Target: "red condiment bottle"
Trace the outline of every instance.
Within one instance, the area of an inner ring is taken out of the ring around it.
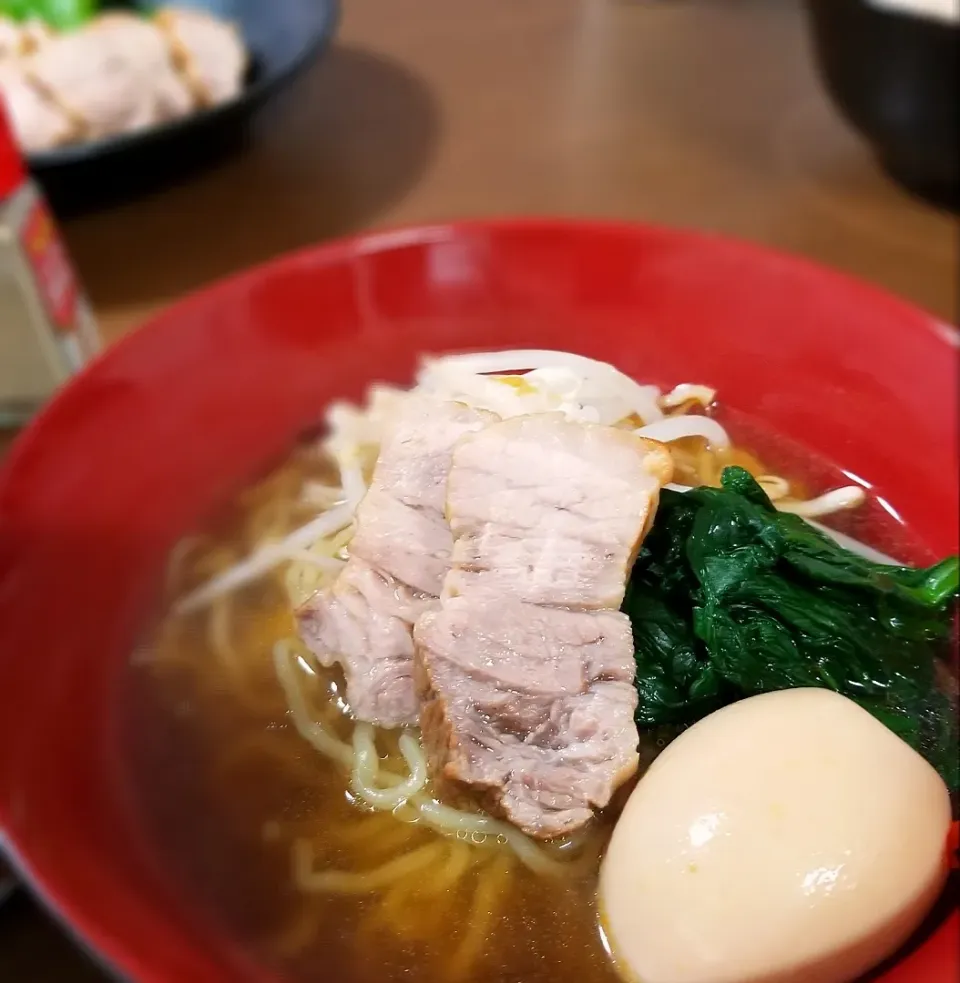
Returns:
[[[79,285],[55,222],[38,187],[27,174],[0,99],[0,426],[16,426],[26,421],[73,372],[101,347],[99,337],[90,309]]]

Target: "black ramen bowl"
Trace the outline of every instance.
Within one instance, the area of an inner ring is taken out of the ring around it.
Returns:
[[[176,0],[180,3],[202,8],[235,22],[241,31],[252,60],[246,83],[238,97],[224,104],[161,125],[101,140],[76,144],[29,156],[28,165],[58,212],[73,212],[102,205],[146,191],[184,176],[237,147],[242,141],[248,119],[266,100],[280,90],[330,42],[338,20],[339,0]],[[129,6],[154,7],[156,3],[139,0]]]
[[[845,118],[869,141],[882,167],[903,186],[940,205],[956,209],[960,196],[960,25],[874,5],[866,0],[807,0],[814,50],[827,89]]]

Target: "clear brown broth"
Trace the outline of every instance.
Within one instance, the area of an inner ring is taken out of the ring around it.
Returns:
[[[545,879],[513,863],[481,948],[467,972],[450,967],[450,952],[469,927],[474,897],[473,884],[459,882],[441,896],[412,890],[403,917],[407,930],[400,934],[378,917],[376,897],[303,894],[291,878],[290,846],[295,837],[309,834],[319,845],[319,863],[337,869],[369,869],[397,854],[389,816],[364,814],[349,800],[346,774],[304,742],[289,724],[283,695],[274,677],[269,653],[275,640],[293,631],[285,595],[275,581],[266,581],[234,597],[231,634],[243,665],[236,674],[207,670],[212,658],[202,621],[164,622],[153,641],[133,660],[127,682],[127,776],[140,812],[145,817],[157,857],[180,885],[249,947],[256,959],[294,981],[470,983],[613,983],[618,979],[601,937],[594,900],[597,869],[566,879]],[[722,415],[741,445],[757,449],[770,469],[817,490],[848,482],[841,472],[737,416]],[[907,559],[924,559],[897,523],[871,503],[835,524]],[[231,504],[209,524],[214,533],[207,556],[224,549],[242,554],[244,520],[250,509],[241,502]],[[277,485],[294,484],[317,473],[318,465],[305,458],[286,465]],[[616,804],[598,819],[592,835],[601,848],[618,812]],[[431,841],[438,834],[413,828],[402,842],[404,851]],[[380,822],[376,835],[359,835],[361,823]],[[656,749],[650,737],[645,748],[651,758]]]

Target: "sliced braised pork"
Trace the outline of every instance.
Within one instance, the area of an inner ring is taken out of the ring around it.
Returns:
[[[79,126],[85,138],[99,138],[134,130],[183,115],[192,109],[193,101],[185,84],[176,74],[163,36],[156,26],[140,17],[118,12],[99,17],[81,30],[56,36],[22,64],[28,81]]]
[[[458,447],[448,485],[448,517],[455,540],[451,572],[444,585],[450,593],[463,593],[472,586],[483,586],[533,603],[588,608],[618,608],[622,602],[626,579],[657,504],[660,487],[672,477],[672,461],[664,446],[638,437],[630,431],[570,422],[555,413],[512,418],[482,432]]]
[[[554,414],[516,418],[492,425],[462,440],[455,450],[448,483],[447,515],[454,535],[451,570],[445,578],[441,604],[421,615],[414,633],[417,689],[422,703],[421,726],[432,773],[441,789],[471,794],[536,838],[548,838],[571,832],[587,822],[637,766],[633,645],[629,619],[618,611],[630,567],[656,508],[660,487],[672,477],[672,463],[666,448],[620,429],[574,423]]]
[[[19,145],[28,152],[37,152],[67,143],[75,139],[80,131],[79,125],[61,108],[44,95],[29,81],[18,63],[8,59],[0,62],[0,95]]]
[[[434,597],[416,592],[406,585],[384,574],[359,557],[352,557],[330,590],[312,599],[298,611],[300,635],[324,665],[342,662],[347,684],[347,699],[357,718],[390,727],[416,723],[417,707],[412,677],[413,644],[410,629],[418,617],[437,602]]]
[[[236,26],[195,8],[167,7],[150,19],[121,11],[102,13],[77,30],[57,34],[35,19],[20,25],[0,16],[0,98],[9,104],[17,139],[26,150],[36,152],[80,139],[97,139],[177,119],[199,108],[221,104],[239,94],[249,58]]]
[[[0,59],[11,57],[15,58],[20,56],[22,52],[22,38],[20,25],[10,18],[0,15]]]
[[[8,17],[0,15],[0,60],[9,58],[16,59],[28,55],[47,42],[52,37],[52,31],[42,20],[34,17],[22,22],[18,22]]]
[[[545,838],[570,832],[590,820],[593,808],[606,805],[613,790],[633,774],[637,765],[637,733],[632,719],[637,702],[631,628],[627,617],[615,611],[573,611],[530,604],[479,589],[447,600],[419,620],[415,633],[418,646],[417,683],[423,703],[420,720],[428,760],[445,793],[467,792],[532,835]]]
[[[297,612],[301,637],[324,665],[340,662],[346,678],[348,703],[360,719],[390,727],[417,723],[419,706],[413,681],[413,645],[411,635],[414,622],[436,599],[449,566],[452,537],[443,513],[453,447],[461,437],[493,419],[462,404],[412,396],[403,405],[392,428],[383,441],[368,491],[357,511],[357,528],[350,545],[351,558],[331,589],[319,593]]]
[[[202,10],[188,7],[168,6],[158,12],[153,19],[168,39],[176,66],[184,75],[198,104],[202,106],[218,105],[235,97],[242,87],[244,74],[248,63],[248,54],[242,37],[235,24],[215,17]]]

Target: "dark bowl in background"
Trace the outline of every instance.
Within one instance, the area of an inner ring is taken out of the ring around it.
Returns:
[[[6,866],[2,858],[0,858],[0,906],[14,890],[16,886],[13,875]]]
[[[97,141],[80,143],[28,156],[28,165],[58,213],[73,213],[124,199],[176,180],[230,152],[242,143],[248,119],[265,101],[286,85],[330,42],[338,20],[339,0],[176,0],[180,4],[203,8],[237,23],[251,56],[251,65],[246,83],[238,97],[228,102],[161,125]],[[154,7],[154,0],[136,0],[129,7]]]
[[[806,0],[815,56],[828,92],[850,124],[869,142],[886,173],[910,190],[942,206],[957,209],[960,194],[960,25],[917,15],[879,8],[863,0]]]

